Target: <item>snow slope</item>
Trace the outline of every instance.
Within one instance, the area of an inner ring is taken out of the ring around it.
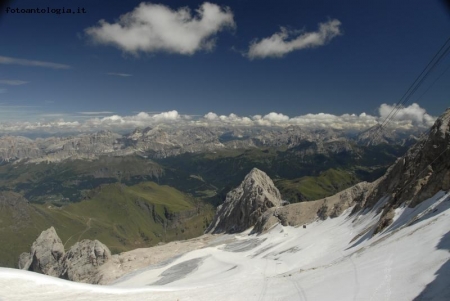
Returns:
[[[349,216],[351,208],[338,218],[317,221],[304,228],[285,227],[278,225],[266,234],[257,236],[244,233],[237,235],[219,235],[208,247],[192,251],[174,260],[141,269],[119,279],[112,286],[99,286],[75,283],[30,272],[0,268],[0,300],[174,300],[392,300],[450,300],[450,193],[440,192],[415,208],[400,207],[396,211],[394,223],[383,232],[371,237],[371,228],[378,220],[377,209],[382,208],[384,200],[380,200],[373,210],[361,213],[356,216]]]

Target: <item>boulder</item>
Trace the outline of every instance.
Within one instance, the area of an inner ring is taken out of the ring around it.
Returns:
[[[62,268],[60,276],[62,278],[78,282],[93,283],[93,279],[96,279],[96,275],[99,267],[109,260],[111,257],[111,253],[107,246],[97,240],[88,240],[86,239],[79,242],[72,246],[62,259]]]

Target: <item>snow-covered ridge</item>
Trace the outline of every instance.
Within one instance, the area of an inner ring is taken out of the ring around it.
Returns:
[[[71,300],[81,298],[87,300],[267,300],[448,300],[450,289],[448,285],[450,236],[450,194],[441,191],[413,209],[403,206],[397,207],[392,225],[374,236],[369,233],[357,236],[373,226],[379,219],[378,209],[384,206],[387,199],[381,199],[372,210],[367,209],[356,215],[350,215],[351,207],[337,218],[315,221],[305,227],[286,227],[278,225],[267,233],[260,235],[248,235],[248,231],[237,235],[218,235],[205,248],[194,250],[163,264],[146,267],[118,280],[111,286],[99,286],[79,284],[29,272],[0,268],[0,297],[6,300]],[[147,251],[151,257],[151,249]]]

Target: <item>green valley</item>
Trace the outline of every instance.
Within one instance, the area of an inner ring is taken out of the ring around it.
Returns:
[[[186,239],[201,235],[214,214],[213,207],[191,197],[171,187],[150,182],[143,182],[137,185],[129,186],[119,183],[102,185],[90,192],[83,201],[62,206],[56,206],[49,203],[43,204],[30,204],[17,193],[7,192],[2,192],[2,196],[0,216],[0,240],[9,243],[0,247],[0,266],[16,266],[18,257],[21,252],[28,251],[32,243],[42,230],[54,225],[66,248],[83,239],[98,239],[104,243],[115,253],[141,247],[146,247],[169,241]],[[8,206],[7,202],[11,203],[14,198],[14,205]]]

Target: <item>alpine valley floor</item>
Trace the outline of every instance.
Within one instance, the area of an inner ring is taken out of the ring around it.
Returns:
[[[209,241],[207,247],[194,250],[161,263],[139,269],[118,279],[110,285],[103,286],[76,283],[26,271],[4,268],[0,268],[0,300],[199,300],[375,300],[450,300],[450,252],[450,193],[440,192],[414,208],[402,207],[396,209],[394,222],[382,232],[372,236],[370,229],[379,219],[378,211],[383,205],[383,199],[371,210],[350,216],[351,208],[338,217],[308,224],[306,228],[277,225],[265,234],[249,236],[249,231],[235,235],[217,235]],[[148,248],[149,256],[153,248]]]

